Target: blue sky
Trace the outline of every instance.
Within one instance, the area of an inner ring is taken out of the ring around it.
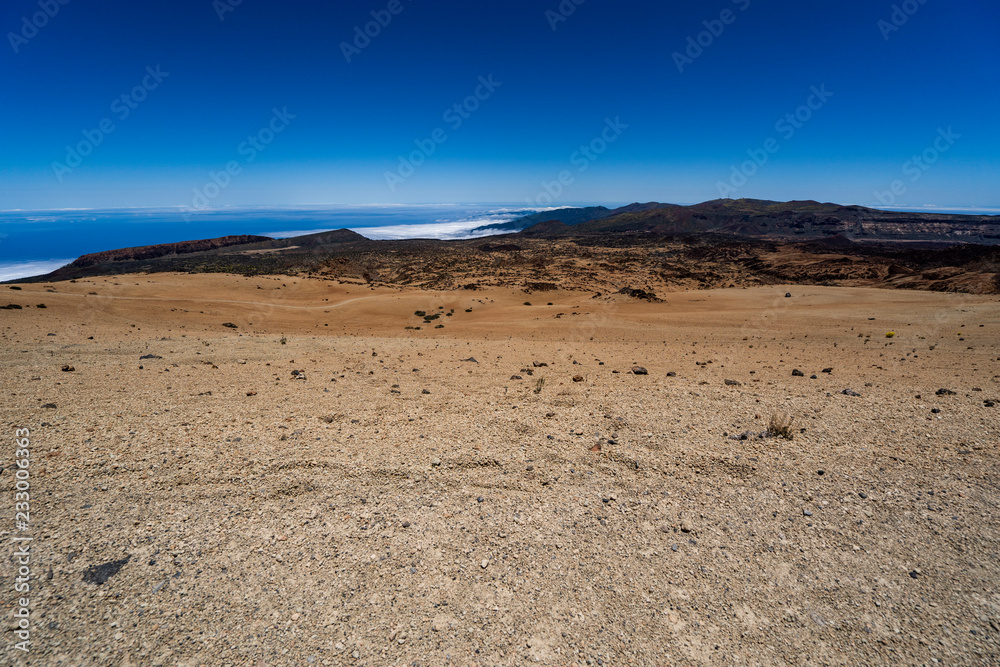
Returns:
[[[0,209],[457,202],[539,203],[661,201],[692,203],[724,195],[869,204],[922,206],[1000,206],[1000,92],[1000,6],[993,0],[786,2],[739,0],[653,3],[603,0],[442,2],[419,0],[320,3],[295,0],[186,0],[160,1],[8,0],[0,11]]]

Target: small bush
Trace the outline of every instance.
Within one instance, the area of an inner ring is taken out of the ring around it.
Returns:
[[[545,383],[545,379],[540,377],[536,382],[536,385],[534,391],[535,394],[540,394],[543,388]]]
[[[793,418],[786,413],[782,412],[775,412],[770,418],[768,428],[768,433],[774,437],[781,437],[790,441],[793,438],[792,429]]]

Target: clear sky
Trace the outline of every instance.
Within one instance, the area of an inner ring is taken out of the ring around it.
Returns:
[[[911,206],[1000,206],[1000,4],[993,0],[909,0],[632,2],[620,0],[465,1],[387,0],[322,2],[295,0],[6,0],[0,10],[0,209],[143,206],[291,205],[313,203],[528,202],[539,203],[661,201],[688,203],[729,196]]]

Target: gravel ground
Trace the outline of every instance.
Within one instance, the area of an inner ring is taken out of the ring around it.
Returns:
[[[1000,664],[1000,488],[997,484],[1000,402],[1000,300],[984,296],[793,286],[667,293],[662,304],[568,292],[403,292],[305,279],[156,275],[25,286],[0,297],[25,308],[0,311],[0,373],[5,431],[0,488],[8,505],[0,583],[7,629],[2,663],[22,665],[327,665]],[[31,541],[30,654],[16,650],[15,536]],[[13,524],[16,428],[30,428],[31,517],[24,532]],[[760,436],[781,413],[791,417],[790,438]],[[426,324],[417,311],[442,315]]]

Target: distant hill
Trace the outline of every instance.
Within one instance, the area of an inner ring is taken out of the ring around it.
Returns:
[[[179,255],[207,251],[231,246],[273,241],[268,237],[245,235],[239,235],[203,240],[199,240],[111,250],[83,255],[70,264],[68,268],[82,268],[117,262],[121,262],[153,259],[171,255]]]
[[[729,200],[721,199],[690,206],[662,204],[636,204],[612,211],[610,215],[580,223],[567,230],[551,229],[552,233],[564,236],[621,234],[718,235],[738,238],[806,241],[838,236],[849,242],[880,241],[920,241],[993,245],[1000,243],[1000,216],[986,216],[896,212],[812,201],[781,202],[750,199]]]
[[[494,233],[513,232],[519,232],[538,223],[553,220],[557,220],[567,225],[574,225],[612,215],[615,212],[603,206],[575,208],[566,208],[532,214],[504,223],[499,223],[478,227],[471,231],[475,233],[490,232]]]
[[[522,228],[513,233],[461,240],[419,239],[376,241],[344,228],[280,240],[259,236],[236,236],[92,253],[48,275],[11,282],[51,282],[93,276],[159,272],[228,273],[243,275],[303,275],[354,282],[435,289],[474,289],[476,285],[532,286],[544,283],[608,293],[626,288],[739,286],[777,282],[858,285],[987,293],[1000,293],[1000,216],[984,216],[894,212],[812,201],[725,200],[686,206],[656,203],[638,203],[612,210],[602,207],[563,209],[532,215],[506,224]]]

